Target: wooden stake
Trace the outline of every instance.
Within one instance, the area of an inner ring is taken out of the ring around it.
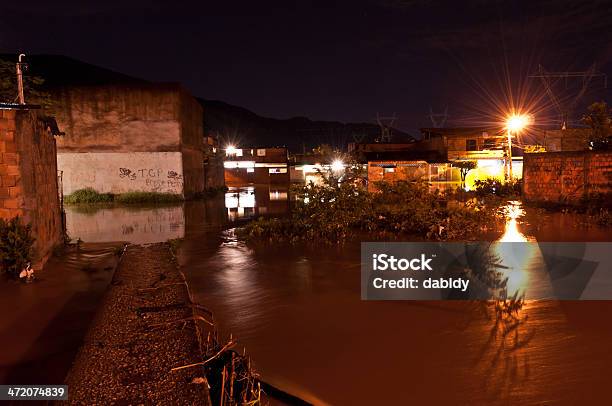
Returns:
[[[226,367],[224,366],[222,373],[222,383],[220,395],[220,406],[224,406],[225,385],[226,371]]]

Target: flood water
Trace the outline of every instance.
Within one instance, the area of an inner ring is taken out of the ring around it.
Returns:
[[[584,302],[530,301],[521,312],[521,325],[508,336],[494,335],[494,324],[481,305],[464,302],[365,302],[360,299],[360,244],[356,241],[340,247],[320,248],[277,246],[251,248],[233,238],[232,222],[257,214],[281,214],[289,206],[285,193],[267,188],[234,189],[219,199],[158,209],[158,214],[139,217],[121,208],[108,209],[113,213],[89,214],[95,223],[97,216],[113,219],[113,230],[124,229],[118,225],[129,224],[135,230],[172,230],[172,236],[184,237],[179,259],[195,298],[213,311],[223,337],[232,333],[247,350],[264,380],[316,404],[362,405],[387,404],[602,404],[611,402],[608,388],[612,356],[608,349],[612,338],[612,325],[607,322],[612,302]],[[536,211],[521,213],[519,208],[509,219],[501,241],[608,241],[611,230],[585,226],[576,215],[543,213]],[[127,235],[114,231],[99,238],[117,238]],[[164,242],[168,233],[160,232],[157,239]],[[70,235],[80,236],[78,227],[74,226]],[[529,283],[519,277],[516,284]]]
[[[44,270],[36,273],[36,280],[30,284],[0,279],[0,307],[4,310],[0,319],[0,384],[59,384],[63,381],[102,299],[119,259],[117,252],[124,245],[115,243],[85,243],[77,250],[74,246],[60,256],[54,256],[47,263]]]

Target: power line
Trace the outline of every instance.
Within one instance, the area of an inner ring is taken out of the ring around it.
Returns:
[[[607,74],[598,71],[595,63],[586,71],[574,71],[552,72],[546,71],[542,65],[538,65],[538,72],[527,76],[530,78],[536,78],[540,79],[545,91],[558,113],[560,118],[562,129],[568,128],[567,127],[570,116],[580,100],[585,94],[590,85],[595,78],[603,78],[603,89],[607,88]],[[575,79],[582,78],[582,84],[579,90],[569,103],[563,103],[559,97],[553,91],[554,79],[558,80],[561,79],[565,80],[566,88],[568,79]]]

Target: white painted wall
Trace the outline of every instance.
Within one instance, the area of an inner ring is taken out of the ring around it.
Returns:
[[[183,180],[182,157],[180,152],[130,152],[118,153],[114,152],[76,153],[68,153],[62,152],[57,155],[58,170],[63,171],[63,194],[68,195],[76,190],[90,187],[101,193],[112,193],[117,194],[134,191],[160,192],[165,193],[183,194]]]

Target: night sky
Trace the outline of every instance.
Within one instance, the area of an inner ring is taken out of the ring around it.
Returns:
[[[332,2],[200,2],[189,5],[179,2],[105,0],[91,4],[76,0],[64,2],[44,1],[3,1],[0,7],[0,52],[11,52],[64,54],[84,61],[148,80],[181,82],[195,95],[245,107],[261,115],[279,118],[305,116],[314,119],[349,121],[373,121],[377,112],[398,115],[397,127],[410,131],[421,126],[430,126],[429,110],[442,111],[448,105],[449,125],[484,125],[510,103],[530,105],[541,123],[555,118],[539,82],[527,79],[526,75],[542,64],[550,71],[585,70],[598,61],[600,71],[612,75],[612,2],[596,1],[581,2],[557,0],[523,2],[475,0],[450,2],[407,0]],[[612,77],[607,90],[603,90],[602,81],[593,80],[584,100],[611,99]],[[579,83],[556,84],[561,98],[570,98]]]

